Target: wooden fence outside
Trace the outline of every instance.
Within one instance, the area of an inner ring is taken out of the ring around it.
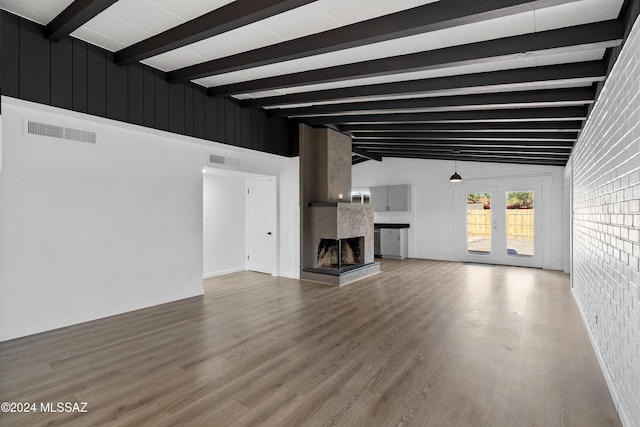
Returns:
[[[507,238],[532,240],[534,227],[534,209],[507,209]],[[467,232],[468,236],[481,237],[491,235],[491,210],[485,210],[469,209],[467,212]]]

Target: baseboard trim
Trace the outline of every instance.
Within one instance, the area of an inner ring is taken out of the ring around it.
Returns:
[[[230,269],[222,271],[214,272],[207,273],[203,274],[203,279],[205,279],[224,275],[238,272],[245,271],[245,270],[244,266],[240,268]]]
[[[593,348],[610,393],[619,416],[622,424],[625,427],[632,427],[632,423],[625,404],[621,398],[615,387],[614,382],[603,358],[597,346],[595,338],[590,328],[586,317],[579,300],[575,292],[575,288],[571,288],[571,293],[577,306]]]

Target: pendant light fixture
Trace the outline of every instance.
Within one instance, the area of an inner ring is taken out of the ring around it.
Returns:
[[[458,158],[454,159],[454,174],[450,177],[449,181],[452,182],[460,182],[462,181],[462,177],[457,173],[457,159]],[[459,154],[459,151],[455,151],[452,153],[456,154]]]

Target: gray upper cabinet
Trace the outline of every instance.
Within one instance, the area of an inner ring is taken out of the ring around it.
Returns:
[[[373,206],[375,211],[411,211],[411,196],[410,185],[394,185],[390,186],[370,187],[370,202]]]

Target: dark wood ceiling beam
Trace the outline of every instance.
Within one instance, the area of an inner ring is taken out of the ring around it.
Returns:
[[[409,158],[441,160],[448,160],[452,161],[457,160],[462,160],[466,162],[486,162],[499,163],[522,164],[531,164],[555,166],[566,166],[567,160],[563,159],[552,159],[532,157],[509,157],[487,156],[472,156],[462,159],[455,155],[447,155],[423,153],[400,153],[388,154],[382,154],[384,162],[384,157]],[[464,171],[457,170],[460,172],[464,180]]]
[[[353,144],[363,140],[376,140],[381,142],[398,139],[415,140],[467,140],[471,139],[490,140],[512,140],[527,141],[531,140],[558,141],[577,141],[577,132],[557,132],[553,133],[531,132],[448,132],[391,132],[360,132],[353,135]]]
[[[436,2],[368,20],[272,45],[213,60],[176,70],[172,75],[176,81],[183,81],[241,70],[365,45],[414,35],[511,15],[570,2],[576,0],[487,0],[476,2],[465,0],[449,0],[445,2]]]
[[[353,158],[352,156],[352,165],[353,165],[365,162],[369,160],[371,160],[370,159],[358,156],[354,156]]]
[[[391,57],[282,75],[210,88],[208,94],[214,96],[238,94],[360,78],[438,69],[467,65],[481,61],[496,61],[518,57],[534,57],[542,53],[551,54],[571,53],[577,50],[615,47],[620,45],[624,37],[624,23],[619,19],[564,28],[445,48]],[[170,72],[168,76],[169,81],[185,81],[178,79]]]
[[[498,133],[505,132],[539,132],[544,135],[551,134],[558,132],[577,132],[581,130],[582,126],[582,122],[578,120],[573,121],[555,121],[545,122],[541,121],[531,122],[516,122],[466,123],[453,122],[449,123],[419,123],[385,124],[368,123],[362,124],[345,124],[338,126],[338,130],[357,136],[363,132],[379,133],[392,131],[405,133],[447,131]]]
[[[571,150],[574,144],[572,141],[557,141],[553,142],[543,141],[517,141],[511,140],[497,141],[475,140],[460,141],[442,140],[416,140],[398,139],[391,141],[367,140],[358,141],[353,143],[356,147],[378,147],[382,148],[387,147],[405,146],[426,147],[440,147],[444,146],[453,147],[457,149],[480,147],[521,147],[526,146],[533,147],[550,148],[564,150]]]
[[[509,106],[513,108],[523,108],[553,106],[553,104],[570,105],[583,105],[593,103],[595,98],[595,87],[576,88],[549,90],[496,93],[420,98],[329,104],[295,108],[275,109],[269,110],[269,115],[277,117],[301,117],[322,114],[356,113],[370,111],[399,110],[415,110],[433,108],[443,109],[452,108],[471,110],[475,108]]]
[[[500,154],[501,153],[485,153],[451,154],[451,152],[440,152],[418,151],[399,151],[395,152],[380,152],[381,156],[386,157],[408,155],[414,154],[421,155],[427,154],[441,156],[451,156],[452,159],[463,161],[473,158],[474,159],[484,159],[488,161],[488,159],[501,159],[505,160],[509,159],[536,160],[547,160],[557,162],[566,162],[570,156],[558,156],[550,157],[546,154],[526,153]]]
[[[441,122],[446,121],[473,122],[514,121],[547,120],[584,120],[587,116],[587,109],[583,107],[556,107],[558,108],[488,110],[443,112],[383,114],[364,114],[323,116],[303,118],[299,121],[308,125],[316,125],[360,123],[391,123],[414,122]]]
[[[382,157],[380,155],[373,153],[368,152],[366,149],[358,148],[360,147],[353,147],[352,145],[352,152],[362,157],[364,157],[368,159],[378,161],[382,161]]]
[[[408,95],[415,95],[442,92],[456,90],[480,90],[488,88],[509,90],[526,88],[534,85],[543,86],[553,83],[574,84],[581,84],[604,80],[607,74],[607,64],[603,61],[589,61],[586,62],[490,72],[478,73],[380,84],[314,91],[244,100],[239,103],[244,107],[267,107],[281,105],[290,105],[298,103],[327,102],[352,98],[363,98],[379,96]]]
[[[237,0],[203,15],[125,48],[115,53],[115,62],[120,65],[125,65],[169,51],[261,20],[316,1],[318,0]]]
[[[560,157],[569,157],[571,151],[565,150],[556,151],[552,148],[520,146],[522,147],[478,147],[452,150],[452,148],[446,145],[438,146],[408,146],[404,145],[383,147],[379,146],[362,146],[358,145],[357,149],[363,149],[373,153],[394,152],[409,152],[413,151],[422,152],[436,152],[446,154],[450,154],[454,151],[460,151],[460,154],[468,155],[471,154],[509,154],[522,155],[526,154],[555,156]]]
[[[50,41],[57,42],[67,36],[102,12],[118,0],[75,0],[66,8],[45,26],[45,32],[46,36]]]

